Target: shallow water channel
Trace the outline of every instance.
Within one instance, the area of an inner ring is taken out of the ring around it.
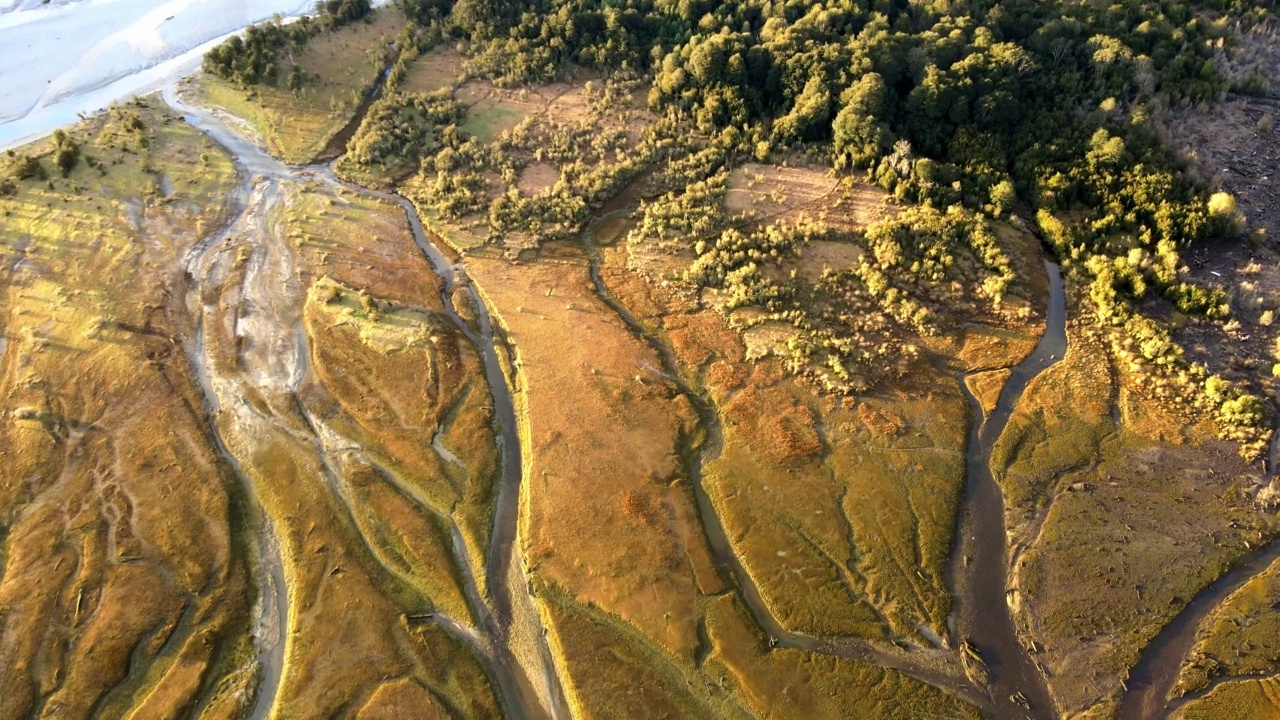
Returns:
[[[646,329],[642,322],[612,296],[601,274],[602,257],[593,235],[594,223],[583,233],[584,244],[591,255],[590,278],[600,299],[618,315],[631,331],[657,352],[662,362],[662,372],[693,405],[705,434],[701,444],[686,468],[707,540],[722,571],[737,589],[752,618],[772,646],[855,660],[895,670],[981,707],[988,707],[985,694],[968,680],[952,660],[952,652],[941,648],[904,648],[888,643],[875,643],[859,637],[817,637],[787,629],[769,607],[756,583],[733,548],[718,512],[704,485],[703,469],[722,454],[723,432],[719,413],[713,402],[695,390],[681,377],[680,366],[671,349],[660,339]],[[597,223],[609,217],[613,213],[598,218]]]
[[[953,586],[956,590],[956,646],[968,643],[986,668],[994,718],[1057,717],[1041,671],[1016,633],[1008,596],[1008,548],[1002,493],[990,470],[990,455],[1030,381],[1063,357],[1067,348],[1065,290],[1059,266],[1046,261],[1050,290],[1045,330],[1034,352],[1012,369],[990,416],[972,423],[967,454],[967,492],[958,527],[959,536],[952,564]],[[982,419],[982,408],[965,387],[975,419]]]
[[[317,179],[399,204],[405,212],[416,243],[442,281],[441,295],[447,315],[481,356],[491,394],[502,467],[489,554],[484,569],[491,597],[480,598],[471,581],[468,596],[482,627],[471,630],[442,615],[435,618],[442,628],[475,650],[488,670],[508,718],[568,718],[567,703],[548,648],[542,624],[531,597],[519,551],[518,507],[523,468],[512,393],[496,351],[494,328],[485,305],[460,268],[450,261],[425,231],[411,203],[399,196],[372,191],[337,179],[328,166],[290,167],[276,160],[231,127],[233,121],[213,111],[188,105],[172,87],[164,92],[165,100],[197,128],[232,154],[240,177],[226,225],[195,248],[187,265],[195,282],[189,302],[198,319],[196,337],[189,353],[212,412],[216,412],[229,383],[213,376],[204,346],[202,288],[208,282],[209,256],[243,221],[261,223],[268,207],[279,200],[279,184]],[[263,676],[258,699],[248,717],[254,720],[270,717],[284,672],[284,641],[287,636],[289,587],[272,526],[253,498],[253,485],[241,474],[263,534],[258,577],[266,615],[274,615],[270,622],[264,618],[255,634]],[[473,329],[456,311],[451,298],[456,287],[463,287],[476,309],[477,327]],[[293,326],[274,328],[273,337],[288,338],[291,354],[306,354],[306,341]],[[306,357],[299,357],[286,369],[290,382],[295,388],[307,371]],[[463,576],[473,578],[477,569],[468,566],[465,552],[455,552]],[[315,446],[323,452],[324,440],[317,435]],[[226,451],[228,462],[236,469],[235,458]]]
[[[1196,639],[1198,629],[1209,614],[1252,578],[1280,559],[1280,540],[1273,540],[1205,588],[1150,642],[1130,674],[1117,716],[1122,720],[1140,720],[1165,716],[1167,712],[1206,694],[1221,682],[1242,679],[1228,675],[1217,678],[1202,690],[1178,699],[1166,706],[1166,700]]]
[[[1013,369],[991,416],[973,424],[968,451],[968,490],[960,521],[952,585],[957,588],[955,647],[967,642],[986,665],[989,682],[985,692],[963,675],[954,661],[954,651],[941,648],[904,648],[853,638],[818,638],[788,630],[777,620],[731,546],[713,503],[702,484],[702,467],[720,455],[722,442],[719,414],[713,404],[681,380],[677,362],[668,348],[610,295],[601,276],[599,252],[593,252],[590,276],[601,299],[636,333],[661,355],[664,373],[695,406],[706,436],[688,470],[707,538],[722,568],[738,588],[749,611],[772,645],[858,660],[898,670],[983,707],[987,714],[999,718],[1050,717],[1055,713],[1041,672],[1017,637],[1007,599],[1008,569],[1003,500],[989,469],[990,452],[1028,383],[1066,353],[1065,294],[1058,266],[1046,262],[1051,292],[1045,332],[1034,352]],[[495,332],[487,307],[460,265],[453,263],[425,231],[412,204],[400,196],[374,191],[339,180],[328,166],[289,167],[272,158],[213,111],[189,106],[170,88],[164,98],[192,124],[232,153],[241,176],[228,225],[195,250],[199,257],[229,233],[261,195],[278,196],[277,183],[317,179],[399,204],[404,209],[416,243],[442,281],[441,296],[450,319],[481,355],[491,393],[502,467],[490,552],[483,569],[491,595],[480,599],[472,581],[469,596],[481,627],[474,630],[457,627],[447,618],[439,618],[442,627],[473,647],[487,666],[508,716],[518,718],[568,718],[567,704],[529,588],[519,551],[518,514],[523,467],[512,392],[498,355]],[[288,586],[270,524],[264,517],[259,583],[263,588],[264,614],[275,614],[275,633],[257,632],[264,679],[251,719],[269,718],[283,675],[283,637],[287,637]],[[218,401],[202,346],[201,324],[192,358],[210,404],[216,409]],[[475,308],[475,326],[468,324],[453,307],[453,296],[461,287]],[[467,565],[465,553],[456,553],[464,576],[474,577],[478,570]],[[969,397],[977,417],[982,417],[975,398]],[[305,352],[305,339],[295,343]],[[594,248],[588,228],[588,249]]]

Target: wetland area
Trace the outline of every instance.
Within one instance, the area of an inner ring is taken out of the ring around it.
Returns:
[[[118,34],[76,38],[99,58],[133,35],[174,39],[101,83],[54,63],[64,93],[34,102],[0,159],[0,718],[518,718],[990,718],[1273,718],[1280,715],[1280,487],[1275,471],[1272,311],[1280,311],[1280,251],[1245,218],[1268,207],[1255,187],[1240,203],[1197,175],[1194,152],[1154,180],[1174,131],[1151,129],[1193,109],[1169,109],[1141,83],[1077,114],[1092,129],[1075,168],[1027,179],[984,141],[1055,163],[1047,146],[988,127],[1007,114],[996,77],[1029,77],[1076,52],[1021,38],[1015,9],[965,20],[953,9],[649,6],[596,9],[584,0],[513,14],[507,4],[329,1],[310,19],[278,18],[231,38],[226,33],[261,17],[200,24],[201,3],[175,3],[173,34],[148,6],[133,25],[90,1],[0,7],[0,33],[110,16]],[[1262,67],[1271,19],[1234,8],[1185,31],[1221,37],[1217,68]],[[972,116],[928,115],[955,136],[935,142],[915,114],[943,73],[984,79]],[[1097,68],[1149,49],[1086,9],[1060,10],[1129,44],[1087,40],[1098,87],[1121,82]],[[798,36],[827,51],[829,88],[797,78]],[[34,141],[66,104],[111,91],[120,99]],[[1250,99],[1213,111],[1253,113],[1232,131],[1266,151],[1276,143]],[[529,38],[565,32],[582,48],[553,62]],[[1121,186],[1166,193],[1160,213],[1146,213]],[[752,89],[757,80],[790,100],[776,109]]]

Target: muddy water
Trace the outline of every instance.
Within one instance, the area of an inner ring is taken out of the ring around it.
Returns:
[[[601,275],[602,255],[594,241],[594,224],[584,232],[583,241],[591,255],[590,278],[600,299],[616,313],[634,334],[647,343],[661,358],[663,373],[693,405],[706,436],[686,468],[707,540],[729,584],[737,587],[752,618],[772,646],[855,660],[895,670],[980,707],[986,707],[986,697],[965,678],[948,652],[938,649],[905,650],[888,644],[874,644],[862,638],[820,638],[788,630],[775,616],[732,546],[718,512],[704,485],[703,468],[720,456],[723,446],[723,430],[718,410],[710,400],[694,390],[682,379],[678,362],[670,348],[646,329],[638,319],[611,295]]]
[[[958,558],[952,558],[953,587],[956,587],[957,646],[967,641],[987,666],[993,718],[1049,718],[1057,716],[1041,671],[1018,638],[1008,600],[1008,553],[1003,496],[990,471],[990,456],[993,446],[1004,430],[1029,381],[1062,358],[1067,348],[1065,292],[1059,266],[1046,262],[1051,287],[1045,332],[1033,353],[1013,369],[991,414],[984,421],[972,423],[967,456],[967,492],[959,523]],[[975,397],[968,395],[974,417],[981,418],[981,410]]]
[[[1176,680],[1182,665],[1195,642],[1197,630],[1209,614],[1249,580],[1280,559],[1280,539],[1264,546],[1231,571],[1220,577],[1201,592],[1153,639],[1130,674],[1117,716],[1122,720],[1144,720],[1166,716],[1166,699]],[[1192,698],[1184,698],[1170,704],[1168,709],[1176,708]]]
[[[307,338],[297,332],[297,306],[303,290],[292,287],[295,273],[266,219],[279,200],[281,183],[317,179],[401,204],[406,213],[415,241],[443,281],[442,297],[448,316],[481,354],[492,396],[503,468],[496,508],[490,555],[485,566],[492,608],[471,587],[468,596],[484,626],[477,632],[440,615],[436,618],[443,628],[475,650],[491,674],[507,715],[514,718],[568,718],[567,705],[518,554],[518,511],[522,466],[513,399],[495,348],[494,330],[487,309],[461,269],[452,264],[426,234],[411,203],[398,196],[375,192],[338,180],[327,166],[287,167],[230,127],[234,119],[187,105],[172,87],[163,93],[167,102],[185,116],[187,121],[228,150],[237,162],[241,183],[232,199],[232,219],[224,230],[199,246],[188,261],[188,270],[196,282],[188,301],[200,329],[190,356],[214,412],[224,400],[247,430],[265,419],[245,415],[235,386],[245,380],[214,377],[204,345],[202,288],[217,285],[216,254],[236,230],[265,240],[255,250],[245,288],[253,314],[239,324],[246,333],[261,336],[251,345],[272,350],[248,363],[251,383],[294,393],[307,374]],[[259,579],[265,600],[275,599],[277,633],[261,632],[262,638],[287,636],[287,591],[284,569],[270,524],[264,521],[263,571]],[[284,642],[258,643],[264,673],[261,692],[251,718],[268,718],[283,674]],[[453,290],[461,285],[469,294],[478,313],[478,332],[472,330],[452,306]],[[314,445],[328,467],[332,438],[323,438],[313,423]],[[455,550],[465,576],[475,577],[460,544]]]

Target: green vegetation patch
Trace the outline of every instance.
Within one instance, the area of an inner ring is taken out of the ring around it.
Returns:
[[[283,60],[263,67],[264,78],[280,78],[274,82],[243,82],[208,73],[201,76],[195,85],[197,102],[223,108],[249,123],[272,154],[292,164],[306,164],[319,156],[336,134],[349,123],[387,65],[391,43],[405,22],[403,14],[393,5],[373,12],[366,21],[354,22],[318,33],[303,45],[290,51],[291,62]],[[302,79],[291,83],[282,79],[295,74]]]
[[[473,136],[481,143],[490,143],[497,139],[502,133],[512,131],[530,114],[530,108],[502,103],[495,100],[484,99],[470,107],[461,128],[465,132]]]
[[[1204,697],[1187,704],[1171,716],[1177,720],[1219,720],[1223,718],[1233,718],[1241,720],[1273,720],[1276,716],[1276,708],[1280,706],[1280,678],[1266,678],[1227,682],[1216,687]]]
[[[407,64],[404,72],[395,85],[397,90],[407,93],[432,93],[455,86],[465,75],[463,69],[463,56],[453,48],[445,46],[439,46],[422,53],[418,57]]]
[[[421,158],[432,155],[440,146],[441,132],[456,131],[456,124],[463,114],[463,108],[447,93],[417,94],[394,91],[375,103],[370,109],[356,134],[352,139],[339,166],[339,171],[370,184],[387,185],[417,171]]]

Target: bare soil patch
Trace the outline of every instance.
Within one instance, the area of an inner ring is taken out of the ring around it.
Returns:
[[[465,59],[461,53],[451,46],[440,46],[425,53],[410,64],[397,89],[407,93],[429,93],[453,86],[464,76],[464,65]]]
[[[793,222],[802,215],[821,220],[832,226],[858,230],[886,215],[890,210],[885,201],[888,195],[875,186],[864,183],[843,181],[837,178],[829,168],[817,166],[793,167],[748,163],[731,171],[724,206],[731,217],[757,219],[761,222]]]
[[[1246,224],[1243,233],[1262,232],[1252,242],[1244,236],[1198,245],[1183,253],[1190,278],[1199,284],[1226,289],[1234,321],[1224,325],[1195,318],[1182,318],[1163,303],[1154,303],[1156,313],[1174,320],[1177,338],[1191,359],[1203,363],[1212,371],[1269,395],[1272,389],[1256,380],[1269,374],[1280,324],[1272,324],[1280,313],[1280,194],[1280,129],[1263,130],[1263,117],[1280,115],[1280,101],[1235,96],[1211,109],[1178,109],[1166,124],[1170,135],[1191,157],[1194,170],[1235,197]]]
[[[553,187],[560,177],[560,170],[550,163],[542,162],[530,165],[521,171],[518,181],[518,188],[524,196],[535,196]]]

